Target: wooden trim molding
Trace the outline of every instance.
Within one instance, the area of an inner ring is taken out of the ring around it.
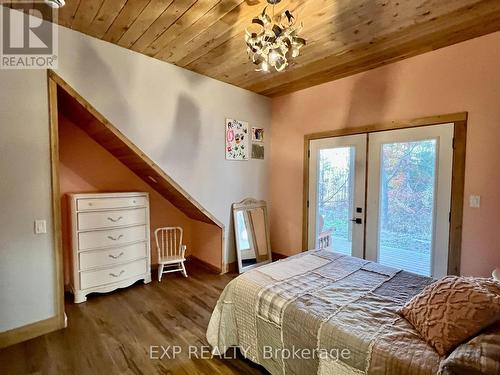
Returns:
[[[65,324],[64,301],[64,284],[63,261],[63,249],[62,240],[61,217],[60,187],[59,178],[59,152],[58,119],[57,92],[57,85],[52,79],[48,78],[49,119],[50,133],[50,155],[51,173],[52,203],[52,218],[53,234],[55,246],[54,252],[55,254],[54,258],[56,274],[55,280],[56,300],[56,314],[59,324],[59,328],[64,328]]]
[[[308,217],[309,177],[309,145],[311,140],[384,131],[427,126],[450,123],[454,124],[453,160],[450,223],[450,231],[448,255],[448,275],[459,275],[462,238],[462,226],[464,197],[466,142],[468,112],[462,112],[449,114],[418,118],[409,120],[400,120],[358,127],[340,129],[329,131],[307,134],[304,137],[303,176],[303,200],[302,251],[308,250]]]
[[[304,136],[306,142],[316,139],[327,138],[376,132],[389,130],[404,129],[415,127],[437,125],[437,124],[454,123],[467,121],[467,112],[460,112],[449,114],[441,115],[405,120],[400,120],[368,125],[359,127],[347,128],[340,129],[329,131],[308,134]]]
[[[460,275],[460,265],[461,255],[463,219],[464,199],[465,171],[466,151],[467,119],[455,122],[454,131],[454,142],[452,176],[452,187],[450,215],[449,253],[448,256],[448,274],[455,275]]]
[[[55,331],[59,329],[64,328],[64,313],[63,316],[63,324],[61,327],[60,317],[56,316],[40,321],[36,322],[20,327],[0,333],[0,349],[25,341],[29,340],[42,335]]]

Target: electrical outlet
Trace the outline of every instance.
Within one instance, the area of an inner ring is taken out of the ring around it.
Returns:
[[[46,222],[46,220],[35,220],[35,234],[42,234],[47,233]]]
[[[480,208],[480,196],[478,195],[470,195],[469,200],[469,206],[472,208]]]

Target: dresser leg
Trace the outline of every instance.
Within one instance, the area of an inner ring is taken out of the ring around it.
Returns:
[[[86,294],[81,293],[77,292],[75,292],[74,295],[74,303],[82,303],[87,301],[87,299]]]
[[[152,281],[151,274],[147,274],[149,275],[146,275],[143,281],[144,284],[147,284],[151,282]]]

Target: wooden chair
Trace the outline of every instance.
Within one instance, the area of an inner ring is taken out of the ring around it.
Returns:
[[[158,281],[161,281],[162,274],[173,272],[182,272],[185,277],[187,277],[187,273],[184,265],[185,259],[186,246],[182,244],[183,233],[183,229],[179,227],[166,227],[162,228],[155,229],[155,237],[158,254]]]

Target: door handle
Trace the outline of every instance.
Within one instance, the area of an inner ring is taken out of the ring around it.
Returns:
[[[363,222],[361,218],[355,218],[351,220],[353,222],[357,224],[362,224]]]

